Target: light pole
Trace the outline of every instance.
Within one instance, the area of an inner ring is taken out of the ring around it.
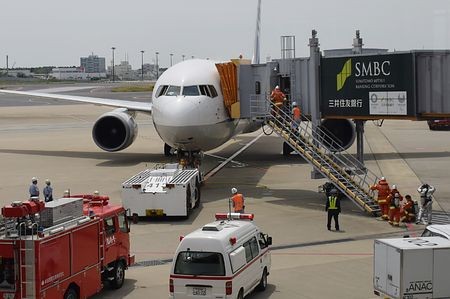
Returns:
[[[185,59],[185,55],[183,53],[182,57],[182,61],[186,60]]]
[[[144,67],[143,69],[144,62],[144,50],[139,51],[141,52],[141,79],[143,82],[144,78]]]
[[[174,65],[173,64],[173,55],[175,55],[171,53],[170,56],[170,66]]]
[[[113,47],[111,48],[112,50],[112,72],[113,82],[115,82],[115,71],[114,67],[115,69],[114,56],[114,50],[117,48]]]
[[[156,79],[160,78],[159,77],[159,69],[158,58],[159,52],[157,51],[155,52],[156,56]]]

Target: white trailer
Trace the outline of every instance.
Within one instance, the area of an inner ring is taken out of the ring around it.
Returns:
[[[198,169],[181,169],[179,164],[165,164],[161,167],[153,169],[147,169],[137,174],[125,181],[122,185],[122,200],[124,208],[129,210],[135,221],[142,216],[184,216],[188,217],[192,209],[198,207],[200,202],[200,187],[201,177]]]
[[[379,239],[374,241],[374,268],[373,279],[374,293],[380,296],[384,296],[389,298],[410,299],[450,298],[450,240],[439,237],[422,237],[418,238]]]

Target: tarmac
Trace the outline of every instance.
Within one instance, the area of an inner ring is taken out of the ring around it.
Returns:
[[[202,205],[187,219],[157,219],[143,220],[131,227],[132,252],[136,255],[137,264],[127,270],[125,285],[119,290],[106,289],[92,298],[168,298],[169,266],[180,237],[214,220],[214,213],[227,211],[231,187],[236,187],[246,197],[246,211],[255,214],[255,222],[266,233],[273,237],[272,266],[266,291],[249,295],[247,299],[280,298],[379,298],[374,295],[372,282],[373,240],[378,238],[420,235],[425,226],[417,225],[397,228],[363,213],[350,200],[343,200],[340,218],[341,233],[326,230],[325,196],[318,192],[318,186],[324,183],[325,179],[313,180],[309,177],[312,169],[299,155],[281,156],[282,140],[273,134],[261,138],[205,183],[202,189]],[[58,101],[6,95],[0,95],[0,203],[5,205],[17,200],[26,200],[32,176],[38,177],[41,191],[46,178],[51,179],[55,197],[61,196],[67,188],[73,193],[92,193],[96,190],[110,197],[113,203],[121,203],[121,183],[143,169],[152,168],[157,164],[171,161],[163,155],[163,143],[157,134],[148,115],[138,115],[139,135],[129,148],[117,153],[104,152],[97,148],[91,137],[92,125],[99,116],[112,108],[91,105],[62,103]],[[449,210],[450,206],[450,186],[448,182],[450,131],[429,131],[426,122],[402,121],[385,121],[381,128],[368,121],[365,127],[365,162],[368,168],[387,179],[390,184],[396,184],[403,195],[410,194],[418,200],[417,186],[422,182],[427,182],[437,187],[435,209]],[[207,172],[222,161],[217,156],[227,158],[258,135],[260,131],[250,134],[240,135],[215,150],[206,153],[203,168]],[[150,98],[145,94],[110,94],[106,88],[76,90],[77,94],[143,100]]]

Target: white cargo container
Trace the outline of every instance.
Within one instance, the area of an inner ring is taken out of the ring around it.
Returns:
[[[374,265],[373,284],[375,294],[386,296],[390,298],[413,299],[444,298],[450,298],[450,240],[439,237],[422,237],[418,238],[379,239],[374,241]]]
[[[138,216],[189,216],[192,209],[199,206],[200,200],[200,185],[201,179],[199,169],[181,169],[177,163],[173,164],[164,164],[160,168],[152,169],[147,169],[133,176],[122,184],[122,202],[125,209],[129,209],[131,214],[136,221]]]

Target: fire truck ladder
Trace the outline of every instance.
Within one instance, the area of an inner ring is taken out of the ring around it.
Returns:
[[[310,120],[301,122],[297,130],[294,130],[292,126],[293,120],[290,113],[281,110],[277,112],[273,106],[269,108],[270,114],[266,115],[266,124],[278,135],[296,152],[300,155],[320,173],[331,181],[337,189],[338,189],[357,205],[361,210],[366,211],[374,216],[379,216],[380,210],[373,197],[373,192],[369,187],[378,181],[378,177],[364,166],[363,164],[346,151],[331,137],[331,133],[325,131],[319,126],[314,126]]]
[[[36,281],[35,280],[35,242],[34,236],[37,236],[37,225],[38,224],[34,223],[31,228],[31,236],[22,236],[20,232],[25,231],[25,223],[21,223],[19,227],[19,244],[20,276],[21,285],[20,298],[25,299],[36,299],[35,285]]]

